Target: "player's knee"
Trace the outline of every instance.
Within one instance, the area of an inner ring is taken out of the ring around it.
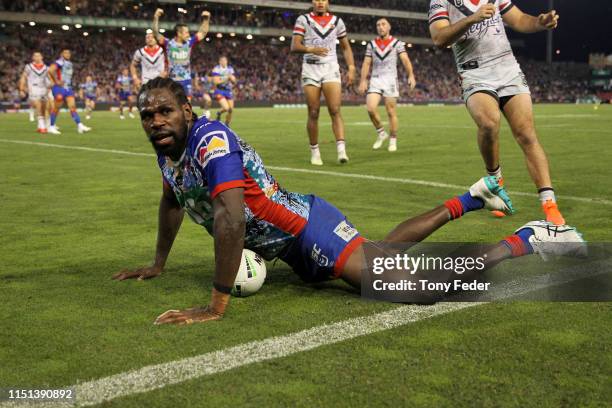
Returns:
[[[377,108],[374,106],[367,106],[367,111],[370,116],[375,116],[377,112]]]
[[[478,127],[480,132],[486,137],[492,137],[496,136],[499,130],[500,124],[500,119],[495,117],[483,117],[478,120]]]
[[[309,107],[308,110],[308,115],[309,119],[314,120],[318,120],[319,118],[319,116],[320,108],[316,107]]]
[[[230,114],[233,112],[233,107],[232,109],[231,107],[227,109],[227,113]]]
[[[340,106],[335,106],[333,105],[328,107],[328,111],[331,117],[336,117],[340,115]]]
[[[524,128],[520,129],[514,133],[515,138],[522,147],[526,147],[534,145],[538,143],[536,132],[533,128]]]

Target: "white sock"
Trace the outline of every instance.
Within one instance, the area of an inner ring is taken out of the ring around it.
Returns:
[[[556,203],[556,199],[554,191],[552,188],[543,188],[538,190],[539,198],[542,204],[548,201],[553,201],[551,202]]]
[[[503,177],[502,174],[501,166],[499,165],[496,170],[491,170],[487,169],[487,172],[489,176],[494,176],[498,178],[502,178]]]
[[[38,128],[41,129],[45,129],[46,127],[46,122],[44,116],[38,116]]]
[[[310,145],[311,155],[320,155],[319,146],[320,145],[316,144],[314,145]]]
[[[385,132],[385,131],[384,127],[380,127],[382,128],[376,129],[377,134],[378,132],[379,137],[382,137]]]
[[[343,140],[340,140],[336,141],[337,148],[337,152],[340,153],[345,151],[345,141]]]

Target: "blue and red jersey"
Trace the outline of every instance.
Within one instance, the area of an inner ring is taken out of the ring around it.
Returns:
[[[253,250],[269,261],[282,254],[307,225],[313,197],[290,192],[283,189],[266,169],[260,157],[254,149],[223,124],[217,121],[209,121],[203,117],[196,121],[190,131],[185,152],[179,162],[175,163],[164,155],[158,154],[158,163],[165,181],[172,189],[180,204],[194,221],[205,228],[213,235],[213,214],[212,201],[220,193],[231,188],[244,188],[246,230],[244,247]]]

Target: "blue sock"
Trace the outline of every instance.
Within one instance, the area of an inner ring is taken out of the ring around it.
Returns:
[[[71,115],[73,119],[77,125],[80,124],[81,121],[79,116],[77,112],[75,111],[71,111]]]
[[[528,253],[531,254],[533,253],[533,248],[529,242],[529,238],[535,234],[531,228],[524,228],[515,233],[515,235],[519,237],[523,242]]]
[[[50,114],[50,124],[51,126],[55,126],[56,122],[57,116],[56,112],[53,112],[53,110]]]
[[[466,213],[471,211],[478,210],[484,208],[484,202],[478,198],[472,197],[468,191],[464,194],[458,197],[462,205],[465,214]]]

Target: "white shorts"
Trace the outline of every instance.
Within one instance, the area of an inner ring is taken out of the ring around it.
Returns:
[[[367,93],[376,93],[381,95],[386,98],[399,98],[399,86],[398,82],[397,77],[383,76],[373,76],[370,80],[369,87]]]
[[[326,63],[313,64],[303,63],[302,70],[302,86],[313,85],[311,86],[321,87],[323,83],[341,83],[341,78],[339,66],[338,62],[332,62]]]
[[[33,101],[40,100],[46,100],[48,97],[49,91],[48,93],[48,88],[44,87],[44,88],[35,87],[29,89],[29,100]]]
[[[473,69],[460,71],[460,74],[462,82],[463,98],[465,102],[474,94],[480,92],[488,93],[494,97],[499,101],[503,98],[520,94],[530,94],[530,90],[524,74],[516,60],[512,55],[501,59],[494,64],[486,67],[480,67]]]

